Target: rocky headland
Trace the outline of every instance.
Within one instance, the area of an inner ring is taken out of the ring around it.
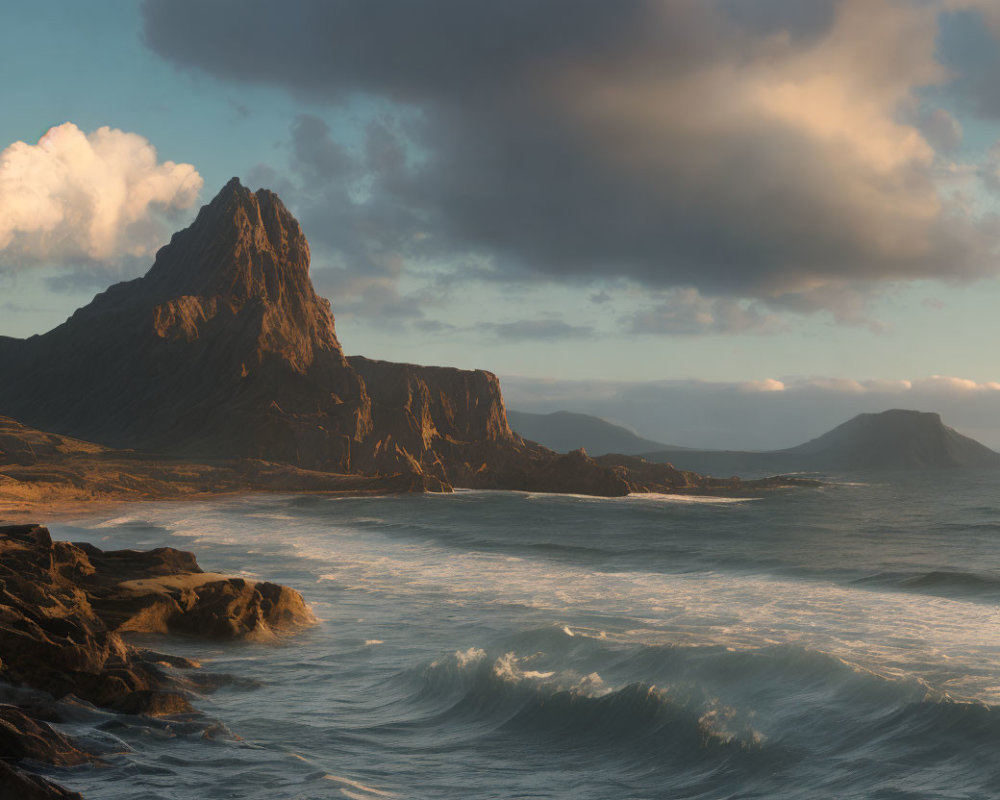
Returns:
[[[175,633],[219,639],[272,637],[310,624],[315,620],[299,593],[284,586],[203,572],[192,553],[173,549],[104,551],[85,543],[53,542],[47,528],[38,525],[0,526],[0,681],[14,688],[6,699],[31,698],[26,701],[0,703],[0,799],[78,797],[21,768],[23,760],[58,766],[71,766],[95,761],[97,757],[79,748],[47,723],[60,721],[60,701],[83,702],[122,713],[154,716],[192,713],[191,689],[201,684],[195,676],[196,663],[130,645],[122,636],[127,633]]]
[[[351,480],[365,481],[363,490],[382,491],[488,488],[620,496],[631,492],[724,491],[736,485],[632,458],[606,456],[595,460],[582,451],[561,455],[517,435],[509,427],[499,381],[491,372],[403,364],[346,356],[336,335],[330,304],[316,294],[309,275],[309,246],[297,221],[272,191],[249,191],[234,177],[199,214],[192,225],[174,235],[145,276],[110,287],[53,331],[23,340],[0,336],[0,408],[8,432],[20,424],[83,443],[25,448],[0,434],[0,494],[11,497],[66,493],[102,496],[178,496],[202,485],[207,492],[246,489],[310,489],[326,482],[348,491]],[[795,481],[740,482],[742,491],[764,490]]]

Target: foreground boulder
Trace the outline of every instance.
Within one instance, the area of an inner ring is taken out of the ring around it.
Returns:
[[[96,571],[87,582],[89,599],[97,615],[115,632],[160,633],[184,633],[225,639],[271,637],[274,632],[312,623],[313,617],[299,593],[284,586],[203,572],[191,553],[163,547],[152,551],[102,551],[90,544],[76,544],[86,554]]]
[[[313,623],[314,618],[300,595],[287,587],[204,572],[191,553],[173,549],[105,551],[86,543],[53,542],[47,529],[39,525],[0,526],[0,681],[41,690],[57,699],[72,695],[99,706],[129,714],[166,715],[193,711],[179,682],[166,668],[190,668],[194,663],[133,646],[122,640],[121,632],[165,633],[176,632],[220,638],[259,638]],[[15,767],[24,758],[56,765],[82,764],[91,758],[38,719],[38,709],[0,705],[0,798],[77,797]]]

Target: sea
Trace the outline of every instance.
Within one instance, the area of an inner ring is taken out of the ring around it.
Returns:
[[[377,497],[254,494],[202,501],[138,503],[50,525],[54,538],[91,542],[105,549],[171,547],[194,550],[204,569],[283,583],[301,591],[318,619],[316,626],[268,641],[222,643],[182,637],[137,637],[132,642],[200,661],[190,692],[198,714],[160,720],[119,715],[75,703],[61,728],[101,755],[101,765],[45,771],[87,799],[200,800],[426,799],[859,798],[885,800],[1000,797],[1000,472],[934,472],[825,475],[822,487],[776,491],[757,498],[644,495],[615,498],[481,491]]]

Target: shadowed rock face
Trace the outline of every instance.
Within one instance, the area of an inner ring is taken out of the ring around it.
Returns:
[[[76,792],[71,792],[36,775],[30,774],[7,762],[0,760],[0,800],[83,800],[82,795]]]
[[[309,276],[309,247],[297,222],[274,194],[264,189],[253,194],[234,178],[198,215],[193,225],[173,236],[144,277],[110,287],[54,331],[25,340],[0,339],[0,412],[37,428],[118,448],[134,448],[177,458],[258,459],[326,472],[402,477],[416,489],[446,489],[455,486],[622,495],[640,486],[660,492],[697,484],[689,473],[679,484],[677,470],[644,467],[641,481],[632,480],[636,464],[598,462],[582,453],[561,456],[510,431],[497,377],[487,372],[391,363],[343,355],[328,302],[316,295]],[[32,454],[17,450],[16,457],[29,464]]]

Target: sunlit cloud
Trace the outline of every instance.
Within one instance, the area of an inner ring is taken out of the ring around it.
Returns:
[[[70,121],[50,129],[35,145],[17,141],[0,152],[0,268],[18,268],[36,265],[78,262],[114,262],[120,259],[149,257],[163,243],[174,225],[166,226],[164,216],[193,206],[204,181],[192,165],[159,160],[154,146],[143,136],[104,126],[86,134]]]

